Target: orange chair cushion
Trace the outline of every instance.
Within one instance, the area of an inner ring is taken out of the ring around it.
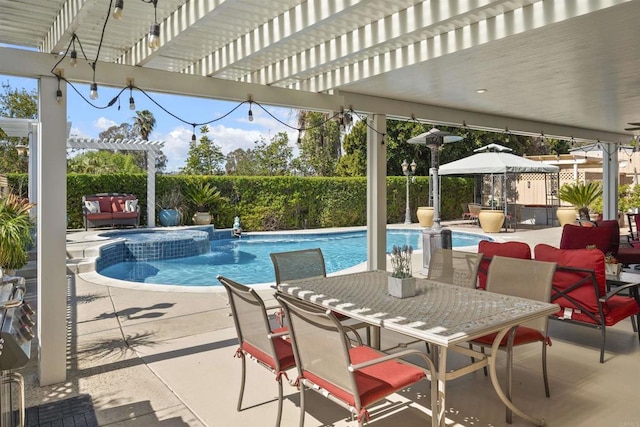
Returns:
[[[484,258],[480,262],[478,273],[479,283],[478,287],[483,290],[486,289],[486,285],[488,269],[490,263],[490,259],[485,259],[486,257],[490,258],[495,255],[523,259],[531,259],[531,250],[529,244],[522,242],[493,242],[485,240],[480,240],[478,247],[478,252],[483,254]]]
[[[419,381],[425,377],[424,371],[416,367],[401,363],[395,360],[391,360],[374,365],[355,372],[356,384],[360,397],[361,404],[363,408],[393,393]],[[303,377],[326,390],[331,394],[350,405],[355,407],[355,400],[352,394],[307,370],[303,371]],[[359,346],[350,349],[349,352],[352,364],[358,364],[384,356],[384,354],[366,346]]]
[[[296,365],[291,344],[289,340],[278,337],[273,339],[276,356],[279,362],[280,370],[286,370]],[[272,369],[276,371],[276,365],[272,356],[266,353],[246,341],[240,344],[241,349]],[[275,333],[286,331],[288,328],[282,328],[272,331]]]

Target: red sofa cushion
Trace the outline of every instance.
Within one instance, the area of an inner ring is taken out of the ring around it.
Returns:
[[[597,295],[593,284],[590,280],[570,292],[571,297],[582,304],[583,308],[594,313],[599,313],[598,298],[606,295],[606,283],[604,255],[600,250],[588,249],[560,249],[544,244],[539,244],[534,247],[535,259],[543,261],[556,262],[558,266],[581,268],[594,271],[597,283]],[[565,290],[587,275],[583,272],[573,272],[557,270],[553,279],[552,302],[559,304],[562,308],[566,307],[576,310],[581,310],[578,306],[565,297],[554,298],[558,289]],[[580,314],[574,312],[572,316]]]
[[[531,259],[531,250],[529,244],[522,242],[493,242],[485,240],[480,240],[478,247],[478,252],[483,254],[484,257],[481,261],[478,272],[479,283],[478,285],[479,289],[486,289],[486,285],[488,269],[491,260],[486,258],[491,258],[495,255],[524,259]]]
[[[563,227],[560,245],[560,249],[586,249],[588,245],[595,245],[604,255],[612,251],[612,229],[609,227],[585,227],[567,224]]]

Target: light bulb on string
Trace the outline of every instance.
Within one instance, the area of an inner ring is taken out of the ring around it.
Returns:
[[[194,144],[196,142],[195,127],[197,125],[193,124],[192,125],[193,128],[192,135],[191,139]]]
[[[119,20],[122,18],[123,14],[124,4],[124,0],[116,0],[115,9],[114,7],[113,16],[114,18]]]
[[[59,105],[61,103],[63,94],[60,88],[58,88],[56,92],[56,101]]]
[[[155,24],[151,25],[149,34],[148,43],[149,47],[152,49],[156,49],[159,47],[160,43],[160,28],[159,24],[155,23]]]
[[[92,82],[90,86],[90,97],[93,101],[94,100],[98,99],[98,87],[96,82]]]
[[[72,67],[76,67],[77,65],[77,52],[75,49],[71,51],[70,56],[70,64]]]
[[[248,113],[248,120],[251,122],[255,121],[254,120],[253,114],[251,106],[251,102],[250,101],[250,105]]]
[[[136,107],[134,99],[132,95],[132,87],[130,87],[130,88],[129,107],[132,111],[136,109]]]

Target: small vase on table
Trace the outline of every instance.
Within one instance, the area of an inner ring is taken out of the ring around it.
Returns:
[[[399,298],[405,298],[415,296],[416,292],[416,283],[415,279],[412,275],[411,263],[412,247],[407,245],[400,247],[394,245],[391,255],[391,263],[393,272],[388,276],[388,291],[390,295]]]

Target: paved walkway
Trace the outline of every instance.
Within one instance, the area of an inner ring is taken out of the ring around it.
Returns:
[[[250,364],[245,402],[252,407],[239,413],[235,410],[241,365],[233,356],[237,344],[226,296],[218,289],[204,293],[158,292],[109,286],[109,282],[97,284],[89,280],[91,274],[69,275],[69,336],[68,381],[44,388],[37,386],[36,353],[23,372],[27,382],[27,406],[35,406],[82,396],[90,397],[99,426],[272,426],[275,414],[276,383],[267,371]],[[640,425],[636,397],[640,374],[637,368],[638,342],[626,324],[610,332],[606,364],[598,364],[599,332],[579,327],[555,327],[554,347],[549,351],[552,399],[543,398],[538,347],[517,352],[514,391],[515,400],[524,410],[545,418],[554,426]],[[504,426],[504,412],[487,379],[478,373],[455,381],[448,388],[448,416],[459,425]],[[430,421],[426,391],[418,388],[395,396],[394,402],[378,408],[385,415],[372,426],[427,425]],[[345,411],[309,393],[309,405],[305,426],[332,425],[339,426],[350,425]],[[539,243],[559,244],[560,228],[537,229],[497,234],[497,239],[527,241],[532,247]],[[298,425],[298,395],[294,388],[285,385],[286,398],[282,426]],[[414,257],[414,271],[421,270],[421,257],[418,253]],[[453,230],[480,231],[472,226],[453,226]],[[529,425],[514,416],[514,426]],[[79,243],[70,243],[69,252],[78,249]],[[269,299],[270,291],[264,290],[263,295]],[[603,395],[602,387],[611,392]]]

